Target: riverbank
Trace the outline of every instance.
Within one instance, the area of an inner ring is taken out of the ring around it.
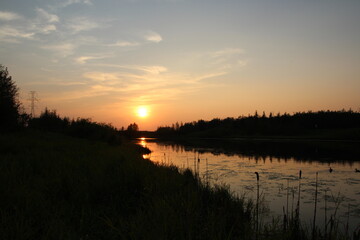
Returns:
[[[59,134],[35,131],[26,131],[10,134],[0,135],[0,183],[1,204],[0,219],[0,239],[237,239],[252,238],[251,215],[252,205],[230,194],[226,188],[218,187],[212,188],[200,183],[190,170],[180,171],[177,167],[161,166],[143,159],[137,146],[124,142],[119,146],[111,146],[105,143],[69,137]]]

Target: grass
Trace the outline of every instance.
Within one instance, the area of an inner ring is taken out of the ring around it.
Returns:
[[[213,187],[203,184],[188,170],[181,171],[175,167],[159,166],[142,158],[137,146],[124,142],[121,146],[110,146],[105,143],[73,138],[56,134],[33,131],[26,131],[0,136],[0,239],[173,239],[252,239],[251,213],[253,208],[251,203],[235,197],[225,187]]]

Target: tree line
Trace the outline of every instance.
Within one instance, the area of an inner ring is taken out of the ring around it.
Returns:
[[[160,127],[156,130],[156,134],[161,137],[172,136],[188,136],[211,137],[242,136],[285,136],[308,135],[325,132],[331,130],[360,129],[360,113],[352,110],[343,110],[338,111],[320,111],[314,112],[310,111],[306,112],[298,112],[291,114],[286,113],[282,114],[279,113],[275,115],[271,113],[267,115],[264,111],[261,116],[256,111],[254,115],[245,116],[241,116],[237,118],[227,118],[223,119],[215,118],[209,121],[201,120],[185,123],[177,123],[170,126]]]
[[[77,137],[106,141],[111,144],[118,144],[121,142],[121,138],[126,137],[131,138],[135,136],[139,130],[138,124],[134,123],[130,124],[126,129],[124,127],[118,130],[110,124],[95,122],[88,118],[83,118],[71,119],[67,117],[60,117],[55,110],[49,110],[47,107],[37,118],[26,113],[19,99],[19,90],[9,73],[7,68],[0,64],[0,133],[10,132],[25,129],[35,129],[45,131],[58,132]]]
[[[57,114],[56,110],[50,110],[46,108],[45,109],[38,118],[31,118],[28,122],[28,127],[31,128],[48,131],[64,133],[71,136],[90,139],[106,141],[110,144],[120,144],[122,137],[133,138],[137,133],[139,129],[138,125],[135,123],[130,124],[127,128],[128,129],[122,128],[119,130],[115,127],[110,124],[105,123],[101,123],[95,122],[88,118],[79,118],[70,120],[70,118],[66,117],[61,117]]]

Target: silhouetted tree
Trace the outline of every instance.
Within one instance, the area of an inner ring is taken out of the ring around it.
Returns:
[[[138,133],[139,129],[138,125],[135,123],[133,123],[128,126],[126,131],[125,134],[128,138],[134,138],[138,137]]]
[[[140,129],[139,128],[137,124],[135,123],[130,124],[127,128],[127,131],[136,132]]]
[[[262,118],[265,119],[266,117],[266,115],[265,111],[263,111]]]
[[[56,110],[49,110],[48,108],[44,108],[46,109],[42,112],[38,118],[32,118],[29,122],[29,127],[38,129],[43,130],[50,131],[63,132],[68,128],[70,124],[70,120],[67,118],[62,118],[57,114]]]
[[[18,97],[19,93],[19,89],[15,84],[8,72],[7,68],[0,64],[0,132],[13,130],[17,128],[22,125],[24,116],[26,115],[20,114],[20,109],[21,105]]]

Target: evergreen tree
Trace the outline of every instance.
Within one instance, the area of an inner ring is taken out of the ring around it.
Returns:
[[[22,121],[20,111],[20,107],[21,105],[19,101],[19,90],[12,79],[8,72],[7,68],[0,64],[0,132],[9,131],[13,130],[19,127]]]

